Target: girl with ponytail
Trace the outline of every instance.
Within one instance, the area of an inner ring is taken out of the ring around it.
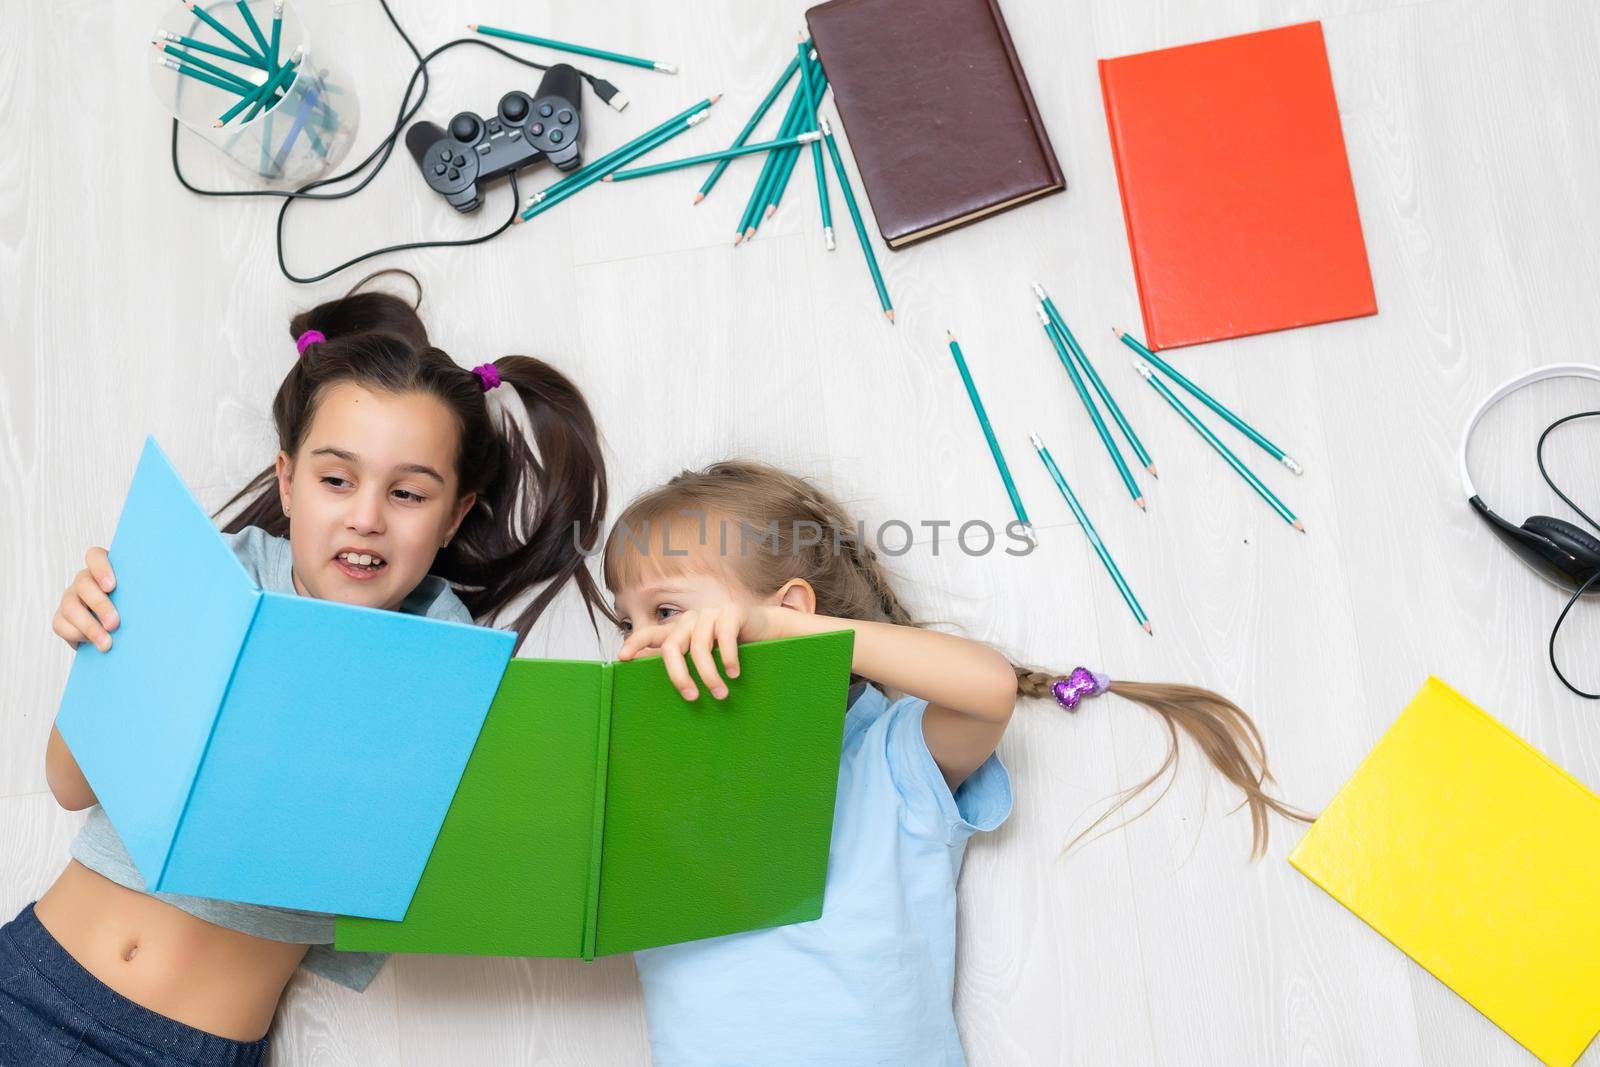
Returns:
[[[606,484],[596,428],[583,396],[554,366],[528,356],[507,356],[467,369],[431,343],[414,305],[383,291],[362,291],[369,277],[344,296],[293,317],[289,370],[272,404],[278,440],[277,458],[218,512],[240,507],[223,529],[241,563],[263,589],[466,623],[500,624],[524,638],[551,600],[572,582],[592,613],[607,611],[585,562],[606,509]],[[9,975],[0,1002],[0,1063],[43,1063],[67,1055],[82,1064],[250,1065],[263,1061],[268,1029],[289,978],[302,966],[359,991],[375,977],[383,956],[332,952],[333,916],[145,891],[144,881],[57,730],[52,730],[46,757],[47,783],[64,809],[91,809],[67,867],[41,899],[0,929],[0,974]],[[109,596],[116,583],[104,549],[95,548],[62,598],[52,626],[71,645],[88,641],[103,653],[122,624]],[[523,410],[527,437],[506,403],[513,396]]]
[[[739,675],[738,643],[846,629],[854,631],[853,682],[848,703],[823,916],[817,921],[636,952],[656,1063],[964,1063],[953,1015],[955,886],[967,838],[998,826],[1011,811],[1010,779],[995,754],[1019,696],[1047,697],[1074,713],[1082,700],[1108,691],[1159,715],[1172,741],[1157,772],[1117,797],[1086,834],[1175,767],[1181,731],[1241,794],[1251,813],[1253,858],[1266,848],[1269,813],[1306,819],[1265,791],[1270,780],[1262,741],[1252,719],[1224,697],[1192,686],[1115,681],[1084,668],[1056,674],[1017,666],[986,645],[924,628],[904,607],[859,527],[836,502],[801,478],[755,462],[726,462],[681,474],[629,504],[610,533],[604,553],[604,578],[625,637],[619,659],[659,654],[684,699],[723,698],[729,689],[711,653],[719,651],[727,679]],[[892,702],[883,690],[906,694]]]

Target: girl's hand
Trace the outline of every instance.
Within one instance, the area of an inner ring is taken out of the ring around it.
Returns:
[[[757,641],[777,636],[773,612],[783,609],[760,605],[747,606],[731,604],[718,607],[685,611],[663,622],[634,629],[624,641],[617,658],[624,661],[654,653],[664,658],[668,676],[686,700],[696,700],[699,694],[686,662],[691,658],[699,676],[715,698],[720,700],[728,696],[728,687],[717,671],[712,652],[714,647],[721,652],[723,667],[728,678],[736,678],[740,671],[737,646],[740,641]]]
[[[106,549],[94,546],[85,554],[86,568],[78,573],[64,593],[59,606],[52,619],[52,630],[75,649],[84,640],[90,641],[102,652],[109,650],[112,642],[108,632],[118,628],[120,619],[108,595],[116,586]]]

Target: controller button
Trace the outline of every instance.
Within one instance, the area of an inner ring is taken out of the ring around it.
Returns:
[[[552,143],[556,144],[560,144],[564,138],[564,132],[559,129],[554,129],[550,131],[549,138]]]
[[[448,172],[448,177],[451,182],[459,180],[460,176],[460,171],[452,167]]]
[[[466,156],[459,154],[454,157],[453,162],[456,167],[461,167],[466,165],[467,161]]]
[[[528,112],[528,103],[526,98],[515,94],[508,94],[502,101],[500,107],[501,114],[510,122],[519,122]]]
[[[573,114],[570,110],[564,109],[557,116],[559,122],[563,124],[570,124],[573,120]]]
[[[438,163],[434,165],[433,170],[436,175],[441,175],[445,173],[448,168],[446,164],[442,163]]]
[[[510,128],[507,132],[508,139],[520,139],[522,135],[521,130],[516,128]]]
[[[472,142],[478,139],[480,131],[480,121],[476,116],[463,112],[452,120],[450,131],[452,137],[461,142]]]
[[[475,147],[475,149],[479,155],[488,155],[492,150],[492,146],[487,142],[480,142]]]
[[[453,153],[449,148],[445,148],[440,151],[439,156],[440,159],[447,162],[452,158]]]
[[[491,119],[486,122],[487,131],[491,136],[501,133],[501,128],[500,123],[496,119]]]
[[[538,110],[541,117],[547,118],[551,116],[554,110],[553,106],[548,103],[545,103],[540,105]]]
[[[529,128],[529,134],[533,136],[541,136],[544,132],[544,124],[535,121]]]

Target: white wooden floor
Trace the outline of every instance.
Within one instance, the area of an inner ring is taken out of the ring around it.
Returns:
[[[901,253],[879,252],[900,324],[883,321],[835,191],[840,249],[825,252],[804,161],[778,214],[747,248],[728,244],[757,163],[737,162],[705,205],[690,206],[698,176],[675,175],[593,190],[485,248],[395,257],[422,277],[433,336],[465,366],[515,350],[550,358],[582,384],[606,433],[617,504],[671,472],[729,455],[758,455],[824,479],[869,520],[1009,519],[1008,508],[942,340],[957,331],[1042,537],[1033,556],[972,558],[926,540],[899,563],[915,605],[1035,662],[1206,684],[1236,697],[1261,723],[1286,796],[1314,809],[1325,803],[1429,673],[1438,673],[1590,785],[1600,787],[1600,710],[1562,691],[1542,659],[1547,630],[1563,599],[1494,542],[1457,493],[1455,454],[1461,419],[1482,394],[1514,371],[1556,359],[1591,359],[1600,324],[1600,5],[1588,0],[1072,0],[1004,0],[1008,21],[1070,185],[1069,191]],[[41,752],[70,660],[47,621],[85,546],[109,540],[141,437],[153,431],[207,503],[217,503],[272,457],[268,401],[295,354],[285,328],[292,311],[343,291],[357,272],[305,289],[279,277],[270,245],[276,203],[198,200],[177,187],[167,161],[167,125],[146,85],[147,39],[164,3],[7,3],[0,17],[4,206],[0,215],[0,757],[0,911],[10,916],[55,877],[77,824],[46,792]],[[1112,699],[1070,720],[1048,705],[1024,707],[1002,749],[1018,791],[1010,824],[970,848],[961,890],[958,1013],[970,1061],[986,1067],[1051,1063],[1495,1065],[1530,1062],[1518,1045],[1287,866],[1297,830],[1278,824],[1267,860],[1247,865],[1248,824],[1190,754],[1176,789],[1145,819],[1063,859],[1060,848],[1100,799],[1149,770],[1162,735],[1140,710]],[[1140,322],[1094,59],[1314,18],[1323,19],[1380,310],[1374,318],[1207,346],[1174,357],[1306,464],[1302,479],[1244,453],[1307,522],[1308,537],[1285,528],[1134,376],[1109,330]],[[278,1064],[624,1064],[648,1055],[632,963],[417,958],[394,961],[363,996],[305,976],[294,982],[275,1030]],[[621,116],[586,98],[592,153],[713,92],[727,93],[711,120],[673,146],[704,151],[727,143],[790,54],[804,3],[396,3],[396,13],[424,50],[480,20],[679,61],[678,78],[593,63],[634,98]],[[425,190],[404,153],[354,202],[299,206],[291,223],[291,263],[306,274],[378,243],[479,233],[509,205],[502,187],[481,216],[460,218]],[[1046,283],[1158,460],[1148,515],[1129,504],[1033,317],[1028,281]],[[1533,439],[1554,416],[1600,400],[1600,388],[1568,384],[1533,391],[1496,413],[1473,452],[1482,491],[1505,515],[1567,514],[1536,479]],[[359,152],[388,130],[410,61],[371,0],[302,0],[318,42],[353,74],[365,107]],[[1154,619],[1154,639],[1135,628],[1025,441],[1041,431]],[[437,61],[425,114],[439,121],[537,81],[487,52],[458,50]],[[1573,427],[1551,456],[1578,499],[1600,504],[1599,427]],[[607,655],[568,602],[522,654]],[[1570,620],[1569,657],[1597,659],[1600,613],[1586,604]],[[184,152],[196,181],[234,183],[213,149],[186,137]]]

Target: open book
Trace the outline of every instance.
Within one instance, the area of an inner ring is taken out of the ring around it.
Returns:
[[[618,663],[512,660],[403,923],[339,917],[335,948],[349,950],[595,958],[603,955],[818,918],[821,914],[853,645],[851,631],[742,645],[740,677],[728,680],[729,697],[685,702],[657,658]]]
[[[247,903],[398,919],[404,915],[514,646],[514,634],[263,590],[257,586],[151,438],[143,451],[110,551],[118,585],[111,597],[124,621],[106,654],[84,644],[76,656],[55,722],[150,889]]]

